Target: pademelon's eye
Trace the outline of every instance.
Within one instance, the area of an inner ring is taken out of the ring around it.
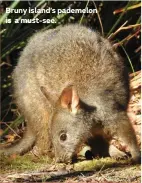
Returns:
[[[60,136],[60,140],[63,141],[65,141],[67,138],[67,134],[66,133],[62,133]]]

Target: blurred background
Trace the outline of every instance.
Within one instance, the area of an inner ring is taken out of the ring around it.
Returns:
[[[1,28],[0,32],[1,38],[1,95],[1,123],[0,135],[2,136],[1,141],[8,143],[20,138],[25,127],[24,120],[20,114],[14,102],[13,94],[12,90],[12,72],[18,61],[21,52],[26,45],[27,41],[31,35],[38,31],[42,29],[50,29],[70,23],[78,23],[89,27],[99,32],[103,36],[109,39],[112,43],[115,48],[117,48],[120,53],[124,59],[125,63],[128,68],[131,77],[140,70],[141,62],[140,63],[141,47],[141,33],[140,35],[141,27],[140,28],[141,20],[141,1],[82,1],[45,1],[6,1],[0,2],[0,20]],[[97,9],[98,13],[91,14],[69,13],[64,13],[59,15],[51,13],[47,14],[48,13],[26,13],[26,15],[22,14],[14,13],[7,14],[5,11],[8,6],[15,9],[41,8],[46,9],[50,7],[54,9],[65,9],[69,8],[78,9],[84,9],[88,7],[90,9]],[[34,19],[32,18],[47,19],[55,19],[56,23],[52,24],[40,23],[34,23],[30,24],[26,23],[20,23],[16,24],[14,19]],[[6,18],[11,19],[12,23],[6,23]]]

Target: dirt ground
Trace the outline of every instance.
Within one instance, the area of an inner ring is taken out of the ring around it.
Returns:
[[[1,164],[1,168],[0,181],[2,183],[27,182],[56,182],[73,183],[77,182],[100,183],[141,183],[141,165],[132,165],[129,160],[121,160],[117,161],[110,158],[105,158],[89,160],[85,160],[71,165],[60,164],[50,163],[47,159],[38,160],[32,156],[27,156],[25,157],[16,157],[12,159],[8,159],[7,161],[0,161],[6,164]]]

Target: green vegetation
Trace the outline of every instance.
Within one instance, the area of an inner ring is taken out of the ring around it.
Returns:
[[[38,157],[31,155],[33,154],[27,154],[23,156],[15,156],[7,157],[1,156],[0,158],[1,166],[0,164],[1,168],[1,174],[2,172],[6,173],[7,171],[7,173],[12,171],[13,172],[20,172],[28,170],[30,171],[35,170],[37,170],[37,172],[40,168],[41,171],[41,168],[45,167],[49,164],[51,163],[51,159],[50,159],[45,156],[41,156],[40,158],[36,158]]]

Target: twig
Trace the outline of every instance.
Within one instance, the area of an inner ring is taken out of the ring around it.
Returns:
[[[123,17],[125,13],[125,11],[121,13],[118,19],[113,26],[107,35],[109,35],[110,35],[119,23],[120,21]],[[124,9],[127,10],[129,6],[129,4],[132,2],[129,1],[125,7]],[[107,36],[107,37],[108,37],[109,36]]]
[[[125,38],[119,42],[113,45],[115,47],[121,46],[125,41],[128,41],[141,32],[140,31],[139,29],[138,31],[136,31],[133,35],[129,35]]]
[[[141,46],[139,46],[135,51],[135,53],[137,53],[141,50]]]
[[[118,9],[113,12],[114,15],[119,13],[128,11],[129,10],[135,9],[141,7],[141,3],[137,3],[139,4],[133,5],[131,6],[126,9],[124,8]]]
[[[12,65],[8,63],[4,62],[3,61],[0,65],[1,68],[3,65],[7,65],[11,67]]]
[[[97,14],[101,28],[102,36],[104,36],[104,32],[102,22],[100,16],[99,11],[97,11],[98,13]],[[96,9],[97,9],[96,3],[93,1],[93,3]]]
[[[109,36],[108,39],[112,39],[115,35],[119,33],[120,31],[129,29],[134,28],[139,26],[140,28],[140,24],[130,25],[126,27],[123,26],[126,25],[128,21],[126,21],[122,26]]]
[[[22,137],[18,135],[15,130],[10,127],[7,123],[2,122],[0,123],[4,123],[14,134],[20,138]]]
[[[128,21],[126,21],[123,25],[119,26],[121,27],[117,29],[114,33],[110,34],[110,37],[109,35],[108,39],[112,39],[112,37],[114,37],[117,33],[121,31],[122,27],[128,23]]]

